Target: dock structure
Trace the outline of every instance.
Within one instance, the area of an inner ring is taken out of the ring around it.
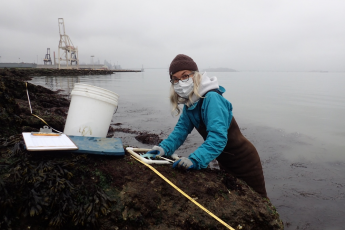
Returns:
[[[62,66],[61,64],[60,69],[92,69],[96,70],[103,69],[108,69],[108,67],[104,65],[100,64],[79,64],[79,66],[74,65],[64,66]],[[46,65],[39,64],[38,63],[37,68],[57,69],[59,69],[59,65],[57,64],[50,65]]]
[[[57,64],[49,64],[51,65],[43,64],[29,63],[25,63],[21,62],[23,63],[0,63],[0,68],[20,68],[49,69],[55,69],[84,70],[106,70],[109,72],[144,72],[144,69],[109,69],[108,66],[101,64],[79,64],[79,66],[74,65],[64,66],[60,66],[56,63]]]
[[[116,69],[114,70],[115,69],[109,71],[118,72],[144,72],[140,69],[136,70],[124,69]]]
[[[82,70],[84,69],[97,70],[106,70],[114,72],[144,72],[140,69],[109,69],[106,65],[98,64],[79,64],[79,68],[77,68],[77,66],[62,67],[61,65],[60,69],[78,69]],[[33,68],[57,69],[58,69],[58,64],[54,65],[54,64],[52,65],[36,65],[38,66]]]
[[[35,63],[0,63],[0,68],[37,68],[37,64]]]

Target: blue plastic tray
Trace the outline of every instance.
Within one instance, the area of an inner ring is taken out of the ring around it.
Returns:
[[[95,137],[75,136],[69,135],[70,139],[77,145],[79,149],[74,151],[74,152],[81,153],[94,154],[103,155],[107,155],[122,156],[125,154],[125,150],[123,148],[122,142],[120,138],[107,138]]]

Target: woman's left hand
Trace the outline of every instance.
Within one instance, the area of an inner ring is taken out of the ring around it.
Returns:
[[[178,168],[187,169],[185,170],[193,169],[194,167],[193,162],[189,159],[185,157],[181,157],[180,159],[176,160],[173,164],[173,168]]]

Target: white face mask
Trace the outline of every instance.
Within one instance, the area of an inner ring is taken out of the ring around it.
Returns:
[[[180,97],[188,99],[189,94],[193,91],[194,86],[193,79],[191,78],[189,78],[188,81],[185,82],[179,81],[178,84],[174,85],[174,89],[175,91]]]

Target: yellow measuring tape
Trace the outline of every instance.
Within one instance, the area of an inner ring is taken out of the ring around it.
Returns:
[[[39,119],[43,122],[48,126],[52,128],[52,130],[53,130],[59,133],[63,133],[59,131],[55,129],[54,129],[49,125],[48,124],[48,123],[38,116],[32,113],[31,103],[30,100],[28,91],[27,82],[25,82],[26,86],[26,89],[28,101],[30,109],[31,115],[32,115]]]
[[[229,229],[234,230],[236,230],[230,226],[215,215],[197,202],[195,200],[185,193],[170,181],[164,176],[160,173],[154,168],[150,165],[132,156],[135,159],[149,168],[153,171],[164,180],[169,184],[183,195],[200,208],[211,216],[219,222]],[[131,151],[133,150],[128,150]]]

